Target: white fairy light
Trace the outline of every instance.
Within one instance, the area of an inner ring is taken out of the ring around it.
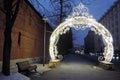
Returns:
[[[81,2],[78,6],[73,9],[73,11],[64,22],[59,25],[53,32],[50,38],[50,44],[49,49],[51,60],[57,59],[56,58],[58,53],[57,48],[57,43],[60,35],[64,34],[69,30],[71,29],[69,28],[75,28],[77,30],[81,29],[82,30],[86,29],[87,28],[91,28],[91,30],[92,30],[97,34],[101,35],[104,43],[105,45],[104,52],[103,54],[106,62],[110,62],[112,60],[114,48],[113,50],[113,39],[109,31],[101,24],[96,21],[92,16],[91,14],[90,16],[88,10]]]

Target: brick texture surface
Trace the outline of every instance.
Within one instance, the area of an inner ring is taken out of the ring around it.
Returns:
[[[43,45],[44,37],[43,39],[44,35],[44,23],[42,19],[27,3],[23,1],[20,5],[20,9],[17,17],[13,27],[12,30],[12,42],[11,55],[11,59],[12,59],[29,58],[42,56],[43,54]],[[3,50],[4,36],[5,20],[5,16],[1,11],[0,13],[0,62],[2,59]]]

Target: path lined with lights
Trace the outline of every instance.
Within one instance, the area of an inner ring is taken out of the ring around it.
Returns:
[[[77,54],[77,55],[70,54],[70,55],[65,56],[65,58],[60,64],[60,66],[56,67],[58,68],[52,69],[52,70],[45,73],[41,76],[41,80],[120,80],[120,72],[112,71],[108,71],[103,69],[96,66],[96,62],[93,62],[89,60],[84,57],[81,56]]]

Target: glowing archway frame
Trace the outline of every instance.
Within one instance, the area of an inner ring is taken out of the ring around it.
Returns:
[[[110,62],[112,60],[113,54],[113,47],[112,42],[113,44],[113,39],[110,33],[103,25],[99,23],[89,15],[88,14],[86,7],[82,4],[78,5],[74,10],[73,8],[72,18],[70,15],[69,18],[58,26],[53,32],[50,38],[50,44],[49,49],[51,60],[55,60],[57,56],[58,52],[57,50],[57,46],[56,45],[59,39],[59,36],[66,33],[66,32],[70,30],[70,28],[81,29],[91,28],[91,30],[92,30],[97,34],[102,36],[103,40],[105,45],[104,52],[103,54],[106,62]],[[74,24],[85,24],[82,26],[74,26]],[[83,9],[85,10],[81,12],[82,9]],[[80,14],[79,12],[80,10]]]

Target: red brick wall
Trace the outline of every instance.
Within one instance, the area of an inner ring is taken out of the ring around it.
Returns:
[[[22,2],[20,6],[20,10],[15,22],[15,23],[12,30],[12,44],[11,55],[11,59],[30,58],[37,57],[40,57],[43,53],[43,31],[44,25],[42,20],[36,13],[27,3],[23,2]],[[3,38],[3,33],[5,25],[3,25],[4,21],[3,23],[4,20],[1,20],[1,19],[5,19],[4,17],[2,18],[0,17],[0,56],[0,60],[2,60],[3,46],[4,36]],[[21,33],[21,36],[19,36],[19,33]],[[1,16],[1,12],[0,15]]]

